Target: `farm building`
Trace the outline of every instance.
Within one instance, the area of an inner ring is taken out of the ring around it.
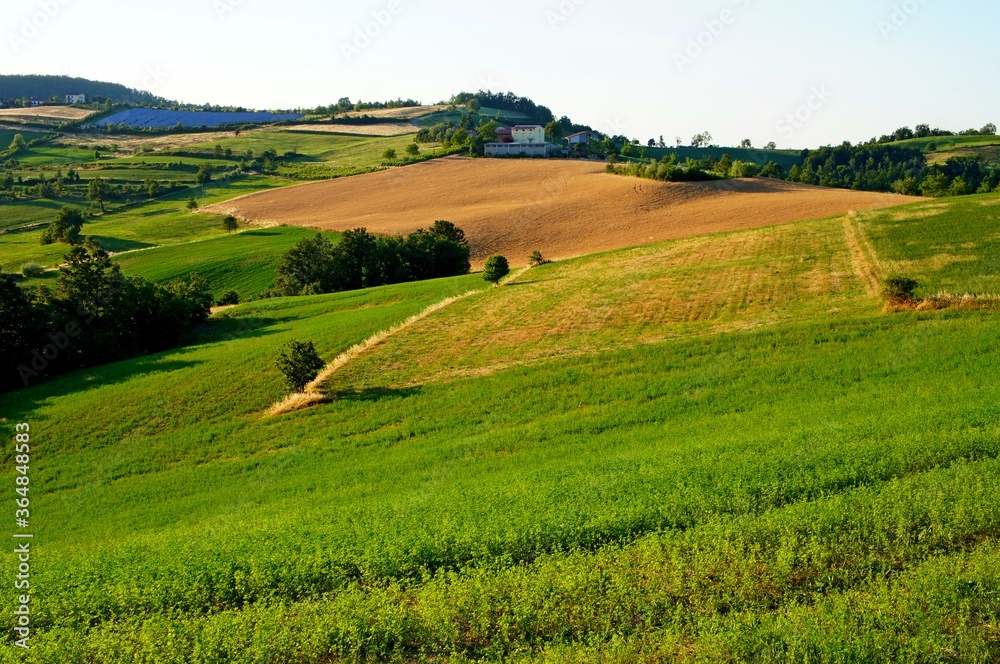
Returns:
[[[512,131],[514,143],[540,144],[544,144],[546,141],[544,128],[539,125],[516,125]]]
[[[569,147],[581,144],[586,145],[591,140],[596,138],[596,133],[589,131],[583,131],[566,136],[563,140],[566,142]]]
[[[45,105],[47,103],[46,100],[38,98],[29,98],[29,102],[32,107],[36,107]]]
[[[513,130],[509,127],[501,126],[497,130],[497,142],[504,143],[514,143]]]
[[[86,104],[86,94],[69,94],[65,96],[65,100],[67,104]]]
[[[485,146],[485,155],[490,157],[505,156],[535,156],[548,157],[555,146],[547,143],[522,143],[514,142],[512,143],[487,143]]]

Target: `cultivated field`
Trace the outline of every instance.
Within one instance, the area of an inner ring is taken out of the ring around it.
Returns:
[[[332,295],[259,301],[217,314],[189,347],[70,374],[0,398],[0,432],[13,436],[13,422],[30,421],[38,456],[30,471],[40,565],[33,572],[35,642],[27,654],[0,642],[1,661],[125,663],[393,662],[566,664],[696,662],[997,662],[1000,607],[1000,355],[995,311],[887,312],[868,286],[862,244],[881,278],[895,260],[924,282],[956,262],[969,284],[994,271],[997,195],[892,210],[687,239],[546,265],[496,290],[472,276]],[[272,420],[261,415],[286,392],[272,363],[276,348],[291,339],[314,340],[325,359],[443,299],[479,288],[476,293],[386,341],[330,380],[334,402]],[[14,625],[14,588],[0,592],[1,624]],[[969,215],[974,204],[984,211],[973,225],[948,225],[949,215]],[[970,245],[980,262],[966,261],[948,247]],[[0,554],[7,567],[18,564],[11,551]]]
[[[253,195],[206,208],[210,213],[233,214],[251,223],[277,223],[340,230],[361,227],[380,233],[408,233],[444,218],[463,227],[471,241],[474,261],[479,265],[489,254],[504,253],[515,264],[525,264],[530,251],[539,250],[549,258],[561,258],[709,233],[758,227],[902,204],[914,200],[896,195],[828,189],[770,180],[733,180],[710,183],[665,183],[607,175],[603,164],[591,162],[516,160],[476,160],[449,158],[407,168]]]
[[[63,106],[42,106],[38,107],[7,109],[0,109],[0,122],[7,120],[16,121],[32,121],[36,119],[43,121],[58,121],[63,122],[81,120],[97,112],[90,109],[85,109]]]
[[[293,125],[286,128],[291,131],[356,135],[367,136],[397,136],[416,133],[417,127],[409,123],[402,122],[400,123],[383,123],[367,125],[361,125],[334,123],[301,125]]]
[[[397,118],[403,120],[408,120],[447,110],[449,105],[435,105],[433,106],[424,106],[408,107],[389,109],[378,109],[358,111],[353,111],[343,114],[349,117],[361,117],[366,115],[370,117],[381,118]]]

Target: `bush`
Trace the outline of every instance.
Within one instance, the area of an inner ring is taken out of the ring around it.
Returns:
[[[298,393],[303,392],[306,386],[317,377],[325,365],[315,348],[313,342],[305,342],[291,341],[280,351],[276,359],[276,364],[283,375],[287,386],[294,392]]]
[[[501,280],[507,276],[510,272],[509,262],[504,256],[498,255],[494,255],[487,259],[484,269],[483,277],[485,281],[498,285]]]
[[[536,250],[529,257],[529,264],[533,267],[540,266],[549,263],[543,256],[541,252]]]
[[[40,277],[44,275],[46,271],[44,267],[37,263],[31,262],[23,265],[21,269],[22,275],[26,278],[31,278]]]
[[[194,197],[190,197],[187,202],[186,206],[187,206],[188,210],[193,211],[199,209],[199,204]]]
[[[886,280],[883,287],[883,295],[890,300],[900,302],[911,302],[916,300],[916,290],[919,286],[919,282],[910,278],[899,276],[895,276]]]
[[[397,160],[397,153],[395,149],[390,149],[386,150],[383,154],[383,158],[386,160]]]
[[[240,303],[240,297],[236,290],[229,290],[220,297],[217,302],[217,306],[232,306]]]
[[[415,143],[410,143],[406,148],[406,153],[411,156],[417,156],[420,154],[420,150],[419,146]]]

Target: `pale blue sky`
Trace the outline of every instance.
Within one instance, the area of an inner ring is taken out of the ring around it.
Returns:
[[[189,102],[208,102],[264,108],[324,105],[343,97],[380,100],[399,96],[434,102],[463,89],[513,90],[603,131],[646,139],[663,134],[668,142],[708,129],[722,145],[750,137],[757,146],[774,139],[781,147],[810,147],[845,140],[857,141],[922,121],[956,130],[1000,121],[1000,41],[996,37],[1000,4],[989,0],[798,0],[709,0],[701,2],[618,0],[512,0],[503,4],[436,0],[357,0],[349,3],[306,0],[7,0],[1,19],[0,72],[64,74],[110,80]],[[372,20],[381,11],[383,22],[368,45],[354,51],[356,32]]]

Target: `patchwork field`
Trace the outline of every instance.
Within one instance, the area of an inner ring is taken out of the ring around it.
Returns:
[[[377,109],[358,111],[353,111],[343,114],[349,117],[361,117],[365,115],[377,118],[397,118],[403,120],[410,120],[420,117],[447,110],[449,105],[434,105],[432,106],[426,106],[406,107],[390,109]]]
[[[0,122],[7,121],[29,121],[40,120],[44,122],[51,121],[63,122],[81,120],[97,112],[90,109],[83,109],[66,106],[42,106],[38,107],[6,109],[0,109]]]
[[[417,129],[413,124],[402,122],[404,123],[382,123],[367,125],[360,125],[337,123],[298,125],[292,125],[287,128],[291,131],[368,136],[398,136],[416,133]]]
[[[711,183],[665,183],[607,175],[603,164],[591,162],[504,160],[476,160],[450,158],[391,171],[248,196],[205,208],[208,213],[233,214],[251,223],[277,223],[337,230],[365,227],[378,233],[408,233],[444,218],[464,228],[472,245],[474,262],[480,264],[492,253],[503,253],[516,265],[525,265],[531,251],[540,250],[548,258],[560,258],[708,233],[758,227],[902,204],[916,199],[895,195],[828,189],[770,180],[733,180]]]
[[[868,282],[866,256],[881,280],[892,261],[908,260],[909,275],[929,284],[947,265],[960,265],[967,284],[986,276],[1000,248],[981,239],[1000,234],[1000,223],[987,212],[971,225],[951,224],[969,212],[935,200],[892,210],[683,239],[535,267],[503,288],[486,288],[478,275],[335,295],[260,301],[218,313],[188,348],[70,374],[0,399],[5,434],[19,421],[31,421],[38,455],[32,467],[32,512],[37,534],[33,649],[20,660],[32,664],[93,663],[426,662],[617,663],[706,662],[996,662],[1000,656],[1000,413],[1000,324],[994,311],[886,312]],[[334,402],[275,419],[262,416],[286,392],[273,365],[274,350],[289,339],[313,340],[326,359],[444,298],[479,291],[388,339],[334,375],[327,385]],[[13,589],[6,587],[0,607],[2,624],[13,624]],[[1000,196],[944,202],[995,210]],[[945,245],[963,246],[982,260],[968,261]],[[14,647],[4,641],[0,656],[14,661]]]

